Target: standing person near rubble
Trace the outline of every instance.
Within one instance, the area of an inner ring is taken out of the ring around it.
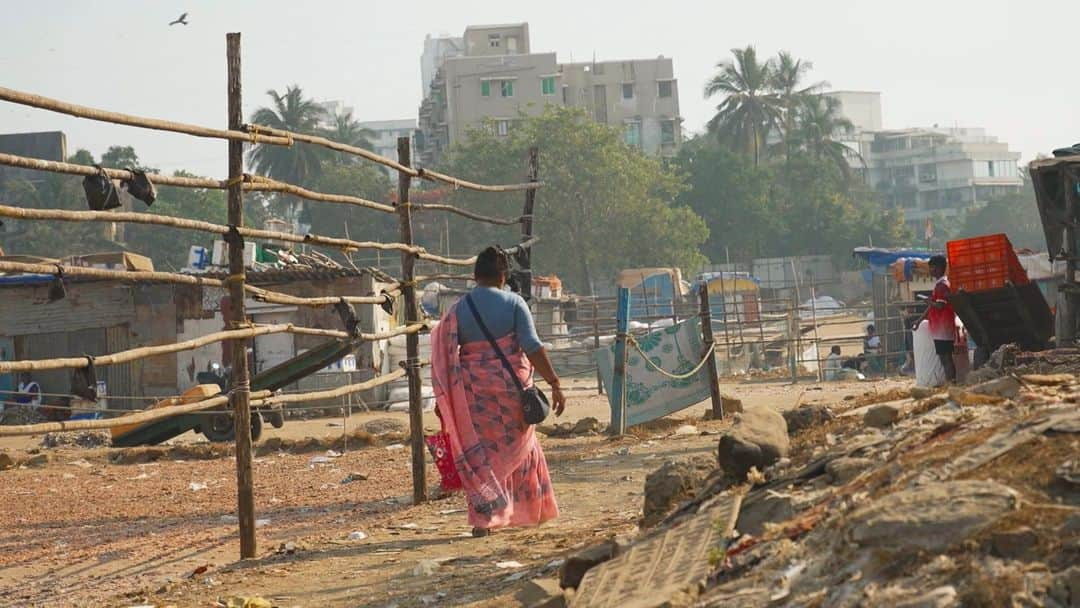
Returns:
[[[546,461],[532,425],[525,423],[521,393],[500,356],[500,351],[524,387],[531,387],[534,368],[551,386],[553,412],[561,416],[566,402],[558,377],[535,330],[534,322],[525,300],[505,289],[510,263],[503,251],[491,247],[478,254],[473,275],[478,285],[446,313],[432,334],[432,373],[436,407],[468,504],[468,519],[475,537],[487,536],[495,528],[535,526],[559,515]]]
[[[951,293],[950,285],[946,275],[947,261],[944,255],[933,255],[928,262],[930,275],[935,281],[928,308],[921,319],[914,325],[916,330],[924,317],[928,320],[930,335],[934,342],[935,350],[943,366],[947,382],[956,382],[956,367],[953,357],[954,345],[956,338],[956,316],[953,308],[948,299]]]

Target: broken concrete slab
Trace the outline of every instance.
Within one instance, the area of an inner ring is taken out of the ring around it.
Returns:
[[[1018,379],[1012,376],[1003,376],[996,379],[981,383],[967,388],[967,391],[973,393],[1011,399],[1019,395],[1022,385]]]
[[[998,482],[978,480],[934,482],[892,493],[853,513],[847,521],[847,537],[858,546],[894,552],[926,551],[931,552],[942,551],[986,528],[1018,506],[1019,496],[1014,490]]]
[[[596,566],[612,559],[619,554],[620,543],[614,539],[609,539],[587,548],[568,558],[560,569],[560,577],[559,584],[561,588],[577,588],[588,571]]]
[[[563,593],[559,579],[553,578],[531,579],[514,596],[517,601],[523,606],[530,608],[544,605],[551,600],[557,597],[562,599]]]
[[[741,508],[736,525],[738,532],[755,536],[762,536],[766,530],[766,524],[788,521],[795,516],[795,511],[792,498],[790,496],[773,493],[767,493],[759,498],[749,498],[745,500]]]
[[[786,422],[781,414],[767,407],[759,407],[750,409],[738,415],[731,429],[721,437],[718,443],[718,463],[723,470],[740,480],[745,479],[750,469],[755,466],[760,472],[788,454],[790,446]]]

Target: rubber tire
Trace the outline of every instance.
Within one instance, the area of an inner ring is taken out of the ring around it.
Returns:
[[[202,429],[202,434],[210,441],[219,443],[233,441],[235,438],[235,426],[232,414],[225,412],[208,417]],[[215,421],[221,424],[221,428],[215,429],[214,425]],[[227,420],[227,426],[224,425]]]
[[[232,424],[233,419],[233,415],[223,413],[220,416],[228,419],[231,424],[226,428],[215,430],[208,425],[202,432],[211,442],[229,442],[235,440],[235,424]],[[251,412],[251,437],[253,442],[260,440],[263,429],[263,421],[261,415],[256,411]]]

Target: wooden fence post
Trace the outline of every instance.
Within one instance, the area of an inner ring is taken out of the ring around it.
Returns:
[[[700,300],[700,312],[704,347],[703,356],[708,356],[709,360],[706,366],[709,375],[712,415],[714,420],[720,420],[724,415],[720,390],[716,356],[713,350],[714,336],[712,325],[708,281],[703,281],[701,285]]]
[[[406,335],[406,369],[409,391],[409,411],[413,489],[413,504],[419,504],[426,501],[426,462],[423,429],[423,408],[419,353],[419,333],[411,333]],[[417,324],[419,316],[416,297],[415,274],[415,254],[404,250],[401,255],[402,275],[402,294],[404,302],[404,316],[406,325]],[[398,195],[397,202],[400,224],[400,240],[408,245],[413,245],[413,238],[409,197],[411,176],[403,172],[398,172]],[[411,166],[410,141],[408,137],[401,137],[397,139],[398,162],[406,167]]]
[[[256,546],[253,484],[250,391],[246,339],[238,338],[231,342],[232,360],[230,400],[234,411],[235,445],[237,468],[238,500],[238,515],[241,541],[240,554],[242,559],[255,558]],[[226,235],[229,257],[229,289],[230,317],[234,329],[244,325],[246,317],[244,299],[245,264],[243,238],[234,230]],[[226,35],[227,45],[228,124],[230,130],[241,130],[243,121],[241,94],[240,33],[230,33]],[[241,179],[243,175],[243,141],[230,139],[228,143],[229,186],[228,191],[228,223],[232,228],[243,227],[243,200]]]
[[[522,273],[521,295],[527,302],[531,300],[532,292],[532,275],[531,258],[532,252],[531,248],[521,248],[515,258]],[[536,189],[532,188],[525,191],[525,201],[523,209],[523,218],[521,222],[521,242],[523,243],[531,239],[533,235],[533,216],[535,204]],[[538,182],[539,162],[538,147],[530,147],[528,150],[527,165],[528,182],[533,183]]]
[[[609,427],[609,433],[616,436],[624,434],[626,429],[626,378],[627,342],[629,327],[630,301],[630,290],[621,286],[618,291],[616,318],[616,337],[614,355],[613,383],[610,388],[609,401],[611,408],[611,423]]]

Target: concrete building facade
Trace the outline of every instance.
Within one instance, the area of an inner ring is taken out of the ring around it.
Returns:
[[[374,136],[370,138],[374,151],[378,154],[390,158],[397,159],[397,138],[402,137],[410,137],[411,150],[415,150],[416,119],[406,119],[371,121],[360,121],[361,127],[372,132]],[[390,177],[396,179],[397,172],[389,168],[383,167]]]
[[[938,127],[887,130],[882,127],[881,94],[869,91],[836,91],[825,94],[840,101],[842,114],[856,126],[850,134],[837,134],[837,138],[858,153],[862,160],[852,159],[852,165],[874,189],[882,193],[886,207],[903,210],[905,221],[915,229],[921,229],[928,218],[960,216],[968,209],[986,203],[989,199],[1017,191],[1023,184],[1018,164],[1020,154],[981,128]]]
[[[548,104],[584,108],[595,121],[621,128],[627,142],[654,156],[673,155],[682,139],[677,86],[671,58],[560,64],[554,52],[531,52],[528,24],[469,26],[461,39],[465,54],[444,57],[434,74],[419,111],[418,161],[426,165],[436,164],[450,146],[464,138],[468,131],[489,122],[497,135],[507,135],[521,115],[538,115]],[[427,65],[429,39],[426,43],[422,71]]]

